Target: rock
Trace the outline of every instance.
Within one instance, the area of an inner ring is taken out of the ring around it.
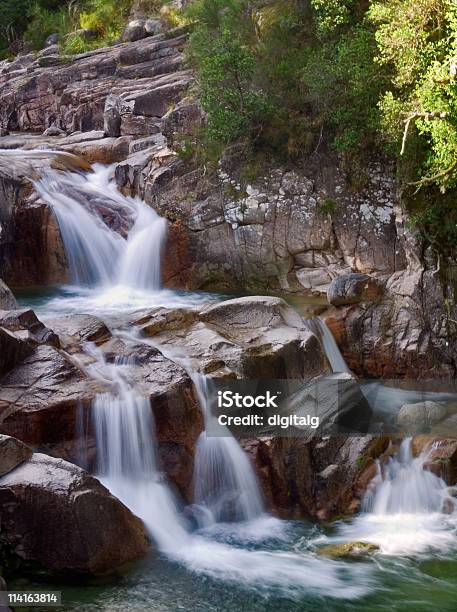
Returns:
[[[19,307],[13,294],[7,285],[0,279],[0,310],[12,310]]]
[[[34,563],[52,573],[75,575],[100,575],[113,571],[126,563],[142,556],[148,551],[149,545],[144,526],[129,510],[95,479],[78,467],[62,460],[36,453],[31,458],[0,479],[0,519],[2,527],[0,547],[10,550],[11,562],[30,569]]]
[[[302,518],[327,521],[339,516],[354,514],[360,507],[361,501],[371,480],[376,474],[376,459],[382,460],[389,447],[389,438],[377,436],[344,437],[332,435],[320,439],[288,438],[271,438],[258,440],[250,449],[264,494],[271,510],[285,518]]]
[[[397,425],[410,436],[418,433],[429,431],[435,425],[446,417],[447,411],[445,406],[432,401],[426,401],[413,404],[406,404],[401,407],[397,416]]]
[[[54,34],[50,34],[46,39],[44,45],[45,47],[49,47],[58,44],[59,40],[59,35],[56,33],[52,33]]]
[[[160,20],[150,19],[146,19],[144,23],[144,29],[147,35],[152,36],[158,34],[163,29]]]
[[[0,128],[0,137],[4,137],[9,135],[9,133],[10,133],[8,129],[1,127]]]
[[[129,22],[125,28],[121,36],[121,40],[124,42],[134,42],[146,37],[148,34],[145,24],[146,24],[145,20],[141,19],[136,19]]]
[[[328,366],[319,341],[306,327],[300,316],[281,299],[268,297],[247,297],[230,300],[202,308],[201,312],[158,309],[138,320],[145,334],[154,337],[154,341],[167,346],[179,345],[187,354],[195,369],[214,376],[229,375],[244,378],[309,378],[328,371]]]
[[[54,332],[58,334],[63,346],[68,349],[73,344],[83,341],[92,342],[98,345],[110,340],[111,334],[105,323],[100,319],[91,315],[78,314],[76,315],[70,315],[48,320],[48,324],[52,325]]]
[[[357,559],[372,555],[380,550],[379,546],[373,543],[358,541],[341,544],[328,545],[320,548],[315,552],[319,555],[336,559],[345,558]]]
[[[41,322],[37,317],[33,310],[25,308],[18,308],[15,310],[0,310],[0,326],[10,331],[15,333],[18,338],[28,341],[31,346],[35,346],[39,344],[48,344],[52,346],[59,347],[59,340],[55,333]]]
[[[359,303],[360,302],[373,301],[379,298],[382,294],[383,289],[381,284],[375,279],[365,274],[360,274],[352,273],[339,276],[332,281],[327,293],[327,298],[330,304],[337,306]]]
[[[97,38],[99,34],[96,30],[88,28],[81,28],[67,34],[65,38],[70,39],[75,37],[79,37],[85,40],[93,40]]]
[[[33,351],[33,347],[28,343],[3,327],[0,327],[0,377],[6,373],[25,358]]]
[[[122,101],[118,96],[110,95],[106,98],[104,110],[104,134],[108,137],[118,137],[121,133],[121,113]]]
[[[0,477],[3,476],[31,457],[33,453],[29,447],[18,440],[14,438],[0,434]]]
[[[50,126],[43,132],[43,136],[62,136],[66,135],[66,132],[60,128],[56,126]]]

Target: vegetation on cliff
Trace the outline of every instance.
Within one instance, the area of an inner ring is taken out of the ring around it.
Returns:
[[[190,52],[198,70],[202,104],[208,115],[207,137],[226,146],[243,138],[252,149],[265,150],[289,159],[304,157],[325,146],[335,149],[352,169],[363,166],[366,153],[376,150],[396,158],[401,183],[409,200],[414,201],[412,217],[426,240],[441,250],[454,249],[457,244],[457,214],[454,210],[453,197],[438,195],[457,185],[457,6],[453,0],[311,0],[304,2],[297,0],[196,0],[188,10],[195,23]],[[420,199],[415,196],[422,189]]]

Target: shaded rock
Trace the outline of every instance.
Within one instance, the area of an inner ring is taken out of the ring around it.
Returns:
[[[121,133],[121,113],[122,101],[118,96],[110,95],[106,98],[103,117],[104,117],[104,134],[108,137],[118,137]]]
[[[376,459],[381,458],[388,448],[389,442],[388,438],[368,436],[362,437],[349,437],[330,436],[320,439],[307,440],[302,438],[271,438],[261,439],[252,444],[250,450],[257,473],[270,508],[276,513],[286,518],[306,518],[314,520],[330,520],[338,516],[354,514],[360,507],[361,501],[371,480],[376,474]]]
[[[11,471],[23,462],[32,456],[32,450],[26,445],[14,438],[0,434],[0,477]]]
[[[33,347],[28,343],[3,327],[0,327],[0,376],[6,373],[19,363],[33,351]]]
[[[352,273],[339,276],[332,281],[327,293],[327,298],[330,304],[337,306],[345,305],[368,301],[374,301],[382,295],[383,289],[382,285],[375,279],[365,274]]]
[[[0,518],[2,529],[0,540],[0,548],[8,549],[13,560],[19,567],[30,568],[34,564],[54,573],[75,575],[80,574],[100,575],[112,571],[126,563],[143,555],[148,551],[149,545],[144,526],[141,521],[137,518],[98,481],[76,466],[59,459],[36,453],[27,461],[8,474],[0,478]]]
[[[349,558],[353,559],[362,558],[373,554],[379,551],[380,547],[377,545],[372,543],[360,541],[356,541],[343,544],[335,544],[326,546],[319,548],[316,552],[318,555],[337,559],[340,558]]]
[[[19,307],[13,294],[7,285],[0,279],[0,309],[5,310],[11,310]]]
[[[401,429],[405,431],[410,435],[428,430],[446,417],[447,411],[446,406],[432,401],[425,401],[412,404],[406,404],[401,407],[397,416],[397,424]]]

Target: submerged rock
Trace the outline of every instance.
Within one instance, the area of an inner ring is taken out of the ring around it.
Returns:
[[[406,404],[401,407],[397,416],[397,425],[409,435],[425,432],[445,418],[447,414],[447,407],[432,401],[425,401],[412,404]]]
[[[345,558],[356,559],[365,557],[373,554],[379,551],[380,547],[377,545],[372,543],[359,541],[349,543],[328,545],[318,549],[316,552],[318,555],[337,559],[340,558]]]
[[[12,471],[0,478],[0,520],[2,528],[0,539],[0,553],[8,558],[10,566],[27,571],[42,568],[55,574],[85,574],[98,575],[107,573],[145,554],[150,547],[143,523],[137,518],[97,480],[78,467],[62,460],[36,453]]]

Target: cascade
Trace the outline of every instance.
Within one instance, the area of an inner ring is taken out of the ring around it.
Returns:
[[[166,221],[140,199],[124,196],[118,191],[113,180],[113,167],[95,164],[91,173],[81,174],[51,170],[33,184],[42,200],[49,204],[57,219],[68,262],[72,282],[80,286],[130,287],[138,289],[160,290],[160,255],[166,233]]]
[[[341,353],[332,333],[324,321],[320,317],[315,317],[312,319],[305,319],[304,321],[308,329],[317,336],[320,340],[327,358],[334,373],[347,373],[352,374]]]

